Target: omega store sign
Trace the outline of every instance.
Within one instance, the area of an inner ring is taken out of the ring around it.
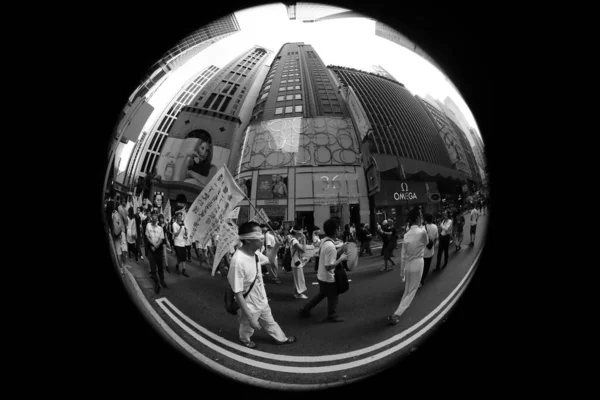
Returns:
[[[376,206],[394,206],[413,205],[427,203],[428,199],[425,182],[417,182],[409,181],[405,182],[393,181],[381,181],[379,192],[374,195]]]

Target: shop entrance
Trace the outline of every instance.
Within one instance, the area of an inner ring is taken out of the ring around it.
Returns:
[[[306,227],[307,231],[312,232],[314,225],[314,212],[312,211],[298,211],[297,210],[296,215],[295,223],[304,229],[305,229]]]
[[[359,204],[351,204],[350,207],[350,223],[354,223],[357,228],[360,226],[360,208]]]

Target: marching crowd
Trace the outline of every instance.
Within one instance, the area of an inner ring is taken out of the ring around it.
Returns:
[[[399,263],[405,291],[398,307],[388,319],[391,325],[397,324],[403,312],[409,307],[418,289],[425,283],[434,256],[437,252],[436,272],[445,268],[448,262],[449,245],[453,243],[455,253],[461,250],[465,217],[461,209],[448,209],[437,215],[423,214],[420,205],[410,210],[405,227],[398,233],[394,220],[385,220],[372,232],[368,224],[361,224],[357,229],[354,224],[345,225],[342,231],[337,219],[328,219],[323,226],[323,231],[316,227],[311,235],[299,226],[295,226],[287,232],[279,225],[272,226],[251,221],[239,225],[239,243],[230,248],[218,265],[217,274],[226,276],[238,304],[239,338],[244,345],[251,348],[257,346],[251,340],[254,331],[263,329],[280,344],[296,342],[296,337],[285,335],[273,318],[264,286],[265,281],[275,284],[281,284],[279,277],[282,268],[293,276],[293,295],[296,299],[307,300],[304,267],[313,261],[320,291],[297,311],[300,316],[307,317],[315,306],[327,297],[327,322],[343,322],[336,311],[339,297],[334,270],[341,267],[348,271],[347,260],[352,256],[348,250],[350,243],[360,243],[360,248],[354,245],[355,256],[372,255],[371,244],[374,233],[381,238],[383,262],[382,272],[394,270]],[[183,223],[183,209],[175,209],[172,220],[166,220],[159,207],[148,205],[144,207],[127,207],[126,199],[117,197],[106,202],[105,209],[113,244],[121,263],[121,273],[128,258],[136,261],[148,259],[150,276],[154,283],[155,292],[168,287],[164,279],[164,272],[173,273],[168,263],[167,252],[175,253],[177,261],[173,272],[187,277],[186,264],[192,262],[192,247],[200,264],[204,261],[212,268],[219,238],[217,234],[213,235],[205,246],[193,241]],[[470,246],[474,245],[477,222],[480,215],[485,215],[485,203],[469,205],[470,233]],[[400,235],[402,239],[399,261],[394,255]]]

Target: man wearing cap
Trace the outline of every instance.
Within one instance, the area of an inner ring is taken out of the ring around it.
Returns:
[[[186,277],[189,277],[185,269],[186,261],[187,260],[186,253],[186,245],[188,238],[188,233],[186,228],[183,222],[183,210],[181,209],[176,212],[176,219],[177,220],[173,221],[172,227],[174,244],[177,261],[175,269],[176,273],[179,274],[179,266],[181,265],[182,270],[181,274]]]
[[[161,286],[167,289],[167,285],[164,280],[163,259],[163,247],[165,240],[164,232],[158,223],[158,216],[157,212],[153,210],[151,213],[151,222],[146,225],[145,237],[147,238],[148,246],[146,250],[149,263],[150,263],[150,273],[155,285],[155,292],[157,295],[160,291],[159,281]]]
[[[296,342],[295,336],[286,336],[274,319],[269,305],[259,264],[268,262],[267,258],[260,253],[264,240],[264,236],[260,227],[256,222],[250,221],[241,225],[238,231],[242,246],[238,248],[232,257],[227,278],[239,307],[238,311],[239,329],[239,338],[243,345],[249,348],[255,348],[256,344],[250,340],[255,331],[263,328],[279,344],[287,344]]]

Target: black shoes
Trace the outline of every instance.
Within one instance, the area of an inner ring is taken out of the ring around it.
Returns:
[[[183,269],[181,275],[182,275],[189,278],[190,277],[187,273],[185,269]]]
[[[156,294],[158,295],[160,292],[160,286],[157,284],[154,289]]]
[[[335,323],[344,322],[344,320],[338,317],[333,318],[327,317],[321,322],[328,322]]]
[[[164,288],[168,288],[168,287],[165,281],[164,280],[160,282],[160,285]]]
[[[179,267],[179,265],[177,265],[176,264],[175,269],[176,274],[180,274]]]

